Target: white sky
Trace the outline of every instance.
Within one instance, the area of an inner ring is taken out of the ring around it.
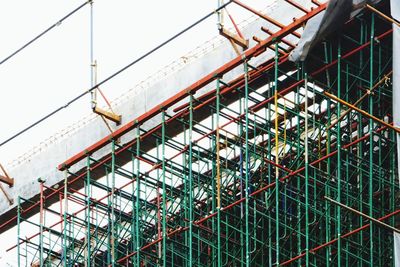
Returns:
[[[87,5],[35,43],[7,62],[0,66],[0,110],[1,122],[0,141],[4,140],[87,89],[90,85],[89,13],[91,8]],[[98,65],[98,81],[102,80],[117,70],[213,9],[217,1],[129,1],[125,0],[111,1],[99,0],[94,3],[94,52]],[[70,0],[10,1],[0,0],[0,30],[2,38],[0,45],[0,58],[3,59],[16,49],[79,5],[85,1],[81,0]],[[0,148],[0,162],[7,163],[26,150],[82,117],[90,113],[90,97],[87,96],[65,111],[7,145]],[[155,71],[177,58],[179,53],[184,54],[204,39],[192,35],[190,39],[194,41],[189,44],[182,39],[139,64],[104,86],[102,88],[109,99],[115,98]],[[210,19],[207,25],[214,27],[216,20]]]
[[[90,87],[90,40],[89,29],[90,7],[87,5],[49,33],[4,64],[0,66],[0,143],[4,140],[68,101]],[[112,1],[94,0],[94,54],[98,64],[98,81],[100,81],[217,7],[217,0],[196,0],[143,1],[121,0]],[[28,0],[12,1],[0,0],[0,61],[42,31],[85,1],[83,0]],[[102,87],[107,97],[112,100],[164,66],[184,55],[206,41],[218,34],[215,15],[202,24],[153,55]],[[0,148],[0,163],[5,164],[74,122],[91,113],[89,94],[77,103],[26,133]],[[0,247],[0,256],[4,254],[5,249],[16,242],[15,234],[9,232],[7,236],[2,235]],[[233,6],[229,10],[238,22],[252,14]],[[274,1],[257,0],[243,1],[257,9],[261,9]],[[0,265],[4,266],[15,261],[9,254],[0,258]]]

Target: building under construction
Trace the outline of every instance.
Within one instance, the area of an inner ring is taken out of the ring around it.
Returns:
[[[36,193],[28,197],[19,194],[1,220],[1,232],[17,226],[18,241],[9,249],[16,251],[18,266],[395,266],[400,267],[400,198],[397,139],[400,132],[399,84],[400,70],[400,37],[399,20],[400,6],[397,0],[365,1],[331,0],[327,2],[287,0],[278,1],[280,7],[296,14],[295,18],[284,18],[256,10],[244,2],[234,0],[220,4],[214,15],[234,26],[230,27],[219,24],[219,33],[235,56],[204,75],[192,75],[197,79],[127,122],[123,123],[114,131],[53,166],[62,178],[50,184],[47,176],[38,182]],[[257,17],[253,30],[241,28],[225,10],[234,5]],[[118,122],[124,115],[94,107],[94,111],[110,123]],[[27,236],[21,232],[28,227],[35,229],[35,234]],[[18,184],[18,177],[10,171],[12,176]],[[1,177],[4,182],[9,178],[7,174]]]

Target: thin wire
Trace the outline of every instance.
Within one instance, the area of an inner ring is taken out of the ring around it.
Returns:
[[[0,142],[0,147],[6,144],[17,137],[46,120],[50,117],[62,110],[66,108],[73,103],[94,90],[98,87],[104,84],[120,74],[135,64],[139,62],[156,51],[175,39],[197,25],[205,20],[220,10],[224,8],[230,4],[233,1],[231,0],[230,1],[219,7],[215,10],[209,13],[189,26],[184,29],[165,41],[160,44],[146,53],[133,61],[127,65],[92,87],[86,91],[83,92],[68,102],[64,105],[56,109],[17,133],[12,136],[1,143]]]
[[[0,62],[0,66],[1,65],[6,62],[10,59],[16,55],[24,49],[36,41],[47,33],[54,28],[58,26],[65,20],[71,16],[82,8],[87,4],[91,2],[91,0],[85,2],[79,6],[62,18],[45,30],[28,42],[11,54],[5,58]]]

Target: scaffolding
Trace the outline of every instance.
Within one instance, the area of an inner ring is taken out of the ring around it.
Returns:
[[[291,1],[286,1],[306,14],[275,32],[263,28],[271,35],[215,71],[60,165],[59,169],[65,173],[65,180],[58,188],[48,187],[40,180],[41,195],[38,202],[19,198],[18,219],[18,266],[342,266],[394,266],[393,232],[398,231],[399,189],[396,143],[396,135],[400,130],[392,125],[392,26],[386,20],[371,10],[364,10],[348,23],[341,33],[332,35],[312,51],[306,63],[296,64],[288,61],[288,53],[294,46],[290,40],[299,35],[296,31],[309,19],[326,8],[326,4],[317,3],[313,9],[307,9]],[[19,235],[20,227],[37,227],[37,234],[27,237]],[[225,78],[230,71],[241,68],[243,74],[232,80]],[[34,221],[28,212],[35,207],[40,209],[40,216]],[[199,95],[199,90],[212,83],[214,90]],[[99,158],[95,152],[101,149],[109,151],[109,155]],[[86,163],[86,168],[74,172],[74,165]],[[390,5],[385,0],[380,7],[386,14]],[[258,13],[241,2],[233,1],[246,9]],[[59,199],[59,209],[54,208],[54,199]],[[82,184],[83,191],[76,190],[75,184]],[[150,120],[160,122],[149,128]],[[274,20],[259,13],[269,23]],[[81,207],[70,212],[72,205]]]

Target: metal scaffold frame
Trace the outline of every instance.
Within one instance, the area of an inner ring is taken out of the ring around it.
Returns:
[[[393,232],[398,231],[399,195],[396,137],[400,130],[392,125],[392,58],[391,25],[369,10],[364,10],[349,22],[340,34],[333,35],[313,49],[306,63],[295,64],[288,61],[288,52],[294,47],[288,37],[298,38],[297,30],[308,20],[326,8],[326,4],[318,4],[311,11],[290,0],[286,1],[306,14],[285,26],[235,0],[233,2],[280,28],[277,32],[262,28],[271,35],[245,51],[239,56],[60,165],[59,170],[65,172],[65,182],[53,189],[40,180],[40,199],[37,203],[20,197],[17,217],[18,237],[17,249],[19,266],[307,266],[394,266]],[[38,228],[37,234],[26,237],[19,234],[24,224]],[[226,80],[226,74],[240,67],[243,74],[232,80]],[[76,172],[72,171],[75,164],[86,160],[86,168]],[[30,209],[40,208],[38,221],[28,215]],[[200,89],[213,82],[215,89],[199,95]],[[101,149],[110,151],[109,155],[99,159],[95,152]],[[83,183],[83,190],[75,190],[73,183]],[[148,120],[159,121],[156,126],[148,127]],[[59,208],[49,205],[59,199]],[[264,59],[262,63],[253,63],[260,58]],[[71,212],[71,206],[80,207]]]

